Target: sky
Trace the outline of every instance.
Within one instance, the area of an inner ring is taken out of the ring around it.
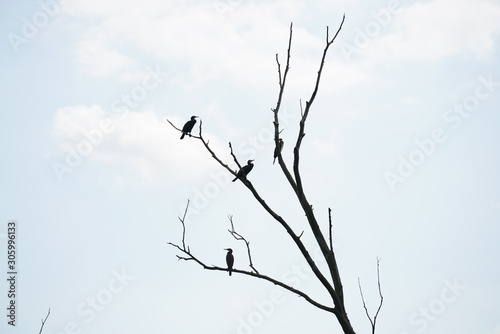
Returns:
[[[29,0],[20,2],[0,1],[0,87],[2,94],[0,203],[1,333],[37,333],[50,307],[50,314],[43,328],[44,334],[167,333],[248,334],[289,333],[341,333],[334,315],[316,308],[303,299],[270,283],[239,274],[205,270],[193,261],[178,261],[179,252],[168,243],[182,243],[181,217],[189,199],[185,241],[195,255],[210,265],[225,266],[225,247],[234,249],[236,269],[249,270],[245,245],[228,234],[230,215],[237,231],[249,240],[254,264],[260,273],[288,282],[329,307],[332,303],[285,231],[261,207],[241,182],[230,182],[232,176],[216,162],[197,139],[181,136],[166,120],[180,127],[194,114],[203,121],[203,135],[217,155],[234,170],[238,169],[229,153],[229,141],[239,162],[256,159],[249,179],[269,205],[291,225],[324,270],[318,248],[297,201],[278,164],[273,165],[272,109],[276,104],[279,89],[276,56],[284,67],[291,22],[293,27],[290,69],[280,112],[284,161],[291,168],[301,108],[311,96],[325,43],[327,26],[331,37],[345,16],[345,23],[327,56],[319,90],[306,124],[300,164],[305,191],[323,231],[328,234],[328,208],[332,209],[334,246],[343,282],[347,310],[356,333],[371,332],[357,285],[359,278],[370,314],[378,307],[377,257],[384,303],[377,321],[377,332],[389,334],[500,334],[500,269],[497,262],[500,249],[500,161],[498,146],[500,142],[500,2],[495,0],[283,1],[203,0],[197,1]],[[199,121],[192,133],[199,134]]]

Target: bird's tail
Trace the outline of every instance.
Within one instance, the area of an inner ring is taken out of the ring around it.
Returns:
[[[232,276],[232,272],[233,271],[229,270],[229,276]]]
[[[274,166],[276,159],[276,157],[274,157],[273,164]]]
[[[179,138],[182,140],[184,138],[185,134],[186,133],[182,133],[181,137]]]
[[[237,177],[233,179],[232,182],[235,182],[238,178]]]

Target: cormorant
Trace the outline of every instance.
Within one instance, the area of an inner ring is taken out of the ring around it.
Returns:
[[[192,116],[190,120],[186,122],[182,129],[182,134],[180,138],[182,140],[187,133],[191,138],[191,132],[196,122],[197,122],[196,119],[198,116]]]
[[[274,157],[273,164],[275,164],[275,161],[278,156],[278,154],[282,151],[284,144],[284,142],[282,138],[279,138],[278,146],[275,148],[274,153]]]
[[[228,248],[224,250],[227,250],[226,261],[229,273],[229,277],[230,276],[232,275],[232,271],[234,262],[234,257],[232,253],[234,251],[230,248]]]
[[[246,176],[252,169],[254,165],[251,163],[255,160],[248,160],[247,163],[247,165],[242,167],[238,172],[236,175],[236,178],[235,178],[231,181],[234,182],[238,179],[241,179],[242,177],[246,177]]]

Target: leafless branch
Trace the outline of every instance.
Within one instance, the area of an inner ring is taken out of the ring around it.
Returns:
[[[45,319],[40,320],[42,321],[39,333],[40,334],[42,333],[44,325],[45,325],[45,323],[47,320],[50,314],[50,309],[49,307],[48,312],[45,318]]]
[[[303,137],[305,136],[305,125],[311,106],[315,99],[319,87],[321,76],[324,66],[326,56],[330,46],[334,41],[341,29],[345,19],[345,14],[335,36],[331,39],[329,39],[327,28],[327,38],[316,80],[315,86],[310,98],[306,103],[299,125],[299,132],[297,137],[297,141],[293,150],[294,153],[293,168],[294,177],[291,176],[285,166],[280,162],[282,169],[290,184],[294,190],[301,206],[305,213],[310,226],[316,240],[328,265],[335,289],[335,293],[331,294],[336,306],[343,307],[343,288],[341,282],[340,276],[334,254],[330,249],[322,233],[313,211],[311,205],[307,199],[302,185],[302,181],[299,167],[300,159],[300,149]],[[275,124],[275,141],[277,146],[277,125]],[[277,122],[277,113],[279,108],[275,108],[275,123]]]
[[[285,176],[291,185],[294,190],[296,190],[295,182],[285,163],[282,158],[282,152],[278,149],[279,141],[279,136],[280,132],[279,127],[279,112],[280,110],[285,88],[287,76],[290,68],[290,59],[292,42],[293,30],[293,23],[290,23],[289,36],[287,52],[287,57],[285,69],[283,76],[281,74],[281,68],[280,64],[278,60],[278,55],[276,55],[276,59],[278,67],[279,81],[279,90],[277,102],[275,107],[271,109],[274,114],[274,121],[273,121],[275,132],[274,141],[275,139],[275,148],[278,152],[278,161]]]
[[[238,160],[233,151],[232,145],[231,142],[229,142],[230,154],[233,158],[233,159],[237,165],[240,170],[242,168],[241,165]]]
[[[280,88],[282,85],[282,78],[281,69],[281,65],[279,61],[279,57],[277,52],[276,56],[276,60],[278,69],[279,83]]]
[[[330,249],[332,253],[334,251],[333,246],[333,241],[332,232],[333,228],[331,214],[331,208],[328,208],[329,224],[329,239]]]
[[[376,312],[373,317],[374,318],[371,317],[367,308],[363,294],[360,282],[360,280],[358,277],[358,284],[365,312],[371,324],[372,330],[372,334],[375,334],[376,324],[377,318],[381,309],[383,302],[383,297],[381,289],[380,274],[379,266],[380,260],[381,259],[377,258],[377,275],[378,289],[380,298],[380,302]]]
[[[241,181],[252,193],[255,198],[270,215],[283,226],[296,244],[311,268],[313,272],[319,280],[326,288],[330,295],[334,296],[335,292],[333,288],[326,278],[319,269],[310,255],[307,249],[300,239],[282,217],[272,210],[271,208],[259,194],[250,181],[246,178],[242,178]],[[199,132],[199,136],[194,138],[201,140],[205,147],[216,161],[233,175],[236,176],[236,172],[232,170],[229,166],[222,161],[210,147],[202,134],[202,125],[203,123],[200,119]],[[232,147],[230,146],[232,156],[236,162],[236,157],[232,151]],[[287,62],[287,68],[284,75],[284,81],[288,70],[288,60]],[[177,247],[181,250],[185,250],[174,244],[168,243]],[[291,43],[291,37],[290,35],[289,50]],[[280,160],[282,164],[283,162],[280,153]],[[187,260],[196,260],[189,257]],[[178,259],[185,259],[178,256]]]
[[[233,217],[232,215],[228,215],[228,219],[229,219],[231,225],[231,229],[227,231],[237,240],[240,240],[245,242],[247,250],[249,261],[249,265],[255,273],[259,274],[259,273],[255,267],[254,267],[251,256],[250,245],[249,247],[250,242],[246,240],[243,236],[235,231],[233,221]]]
[[[245,178],[240,179],[246,187],[250,190],[255,198],[270,215],[283,226],[296,244],[311,268],[313,272],[319,280],[326,288],[330,295],[335,295],[335,292],[333,288],[326,278],[319,269],[310,255],[307,249],[300,239],[282,217],[272,210],[270,207],[259,194],[250,181]],[[229,166],[222,161],[210,147],[202,134],[202,125],[203,123],[200,119],[199,130],[199,136],[194,138],[199,139],[215,160],[223,167],[236,177],[236,173]],[[290,35],[288,55],[287,66],[284,76],[284,81],[288,70],[289,56],[291,44],[291,35]],[[182,248],[174,244],[168,243],[176,247],[180,250],[185,251],[185,247]],[[197,260],[194,258],[188,258],[186,259],[178,256],[178,259],[189,260]],[[230,147],[234,160],[236,158],[232,152],[232,147]],[[280,153],[280,160],[282,164],[283,162]],[[175,128],[175,127],[170,121],[169,123]]]
[[[346,333],[352,333],[354,332],[348,320],[344,305],[343,296],[343,288],[337,264],[334,253],[328,245],[323,235],[310,204],[307,199],[303,189],[301,176],[299,168],[300,156],[300,149],[303,137],[305,136],[305,125],[311,106],[314,101],[319,88],[320,81],[327,53],[330,46],[338,35],[343,25],[345,18],[345,14],[334,38],[329,39],[329,32],[327,28],[327,38],[316,80],[315,86],[310,98],[306,103],[305,109],[301,111],[301,119],[299,123],[299,130],[296,143],[293,151],[294,155],[293,166],[293,177],[282,159],[281,155],[278,155],[278,160],[282,170],[289,183],[296,194],[300,204],[306,215],[309,224],[315,238],[328,265],[330,273],[334,286],[334,290],[330,289],[324,284],[333,300],[337,311],[336,315],[343,328]],[[279,139],[278,135],[279,125],[279,121],[278,116],[280,108],[288,71],[292,36],[292,24],[290,30],[287,65],[283,79],[280,83],[280,90],[277,103],[274,109],[275,147],[278,147]],[[320,276],[316,275],[321,281]]]
[[[299,189],[302,189],[302,184],[298,168],[299,164],[299,153],[302,140],[305,135],[305,125],[307,118],[309,114],[310,108],[314,101],[318,91],[322,73],[327,53],[330,46],[333,43],[341,29],[345,20],[345,15],[344,15],[341,23],[335,35],[332,39],[328,39],[328,26],[327,29],[327,36],[326,45],[324,49],[321,61],[316,80],[315,86],[310,98],[306,103],[305,109],[300,121],[299,126],[300,124],[297,140],[294,151],[294,169],[296,181]]]
[[[313,305],[319,308],[329,312],[335,313],[335,309],[331,307],[322,304],[318,302],[313,299],[307,294],[280,281],[271,277],[254,272],[242,270],[234,269],[233,267],[232,272],[254,277],[265,280],[274,284],[282,287],[302,297],[307,301]],[[206,270],[223,271],[227,272],[229,270],[226,268],[212,265],[212,266],[207,265],[196,257],[190,252],[186,250],[175,244],[169,242],[169,244],[177,248],[181,252],[188,256],[185,257],[181,256],[176,256],[180,259],[187,260],[193,260],[196,262]]]
[[[178,217],[178,218],[181,223],[183,228],[182,237],[182,244],[184,249],[186,248],[185,243],[185,232],[186,234],[185,220],[186,214],[188,210],[190,202],[189,198],[184,212],[183,218]]]

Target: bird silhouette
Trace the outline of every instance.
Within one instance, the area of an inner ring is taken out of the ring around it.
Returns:
[[[278,154],[282,151],[284,144],[284,142],[282,138],[279,138],[278,146],[275,148],[274,153],[274,157],[273,164],[275,164],[275,161],[278,156]]]
[[[189,121],[186,122],[182,129],[182,134],[180,138],[182,140],[187,133],[191,138],[191,132],[196,122],[197,122],[196,119],[198,116],[192,116]]]
[[[236,178],[235,178],[231,181],[234,182],[238,179],[240,179],[246,177],[246,175],[248,175],[253,168],[253,163],[251,163],[255,160],[248,160],[247,163],[247,165],[242,167],[238,172],[236,175]]]
[[[227,266],[228,268],[229,276],[233,275],[232,274],[232,272],[234,261],[233,250],[230,248],[224,249],[227,250],[226,259]]]

